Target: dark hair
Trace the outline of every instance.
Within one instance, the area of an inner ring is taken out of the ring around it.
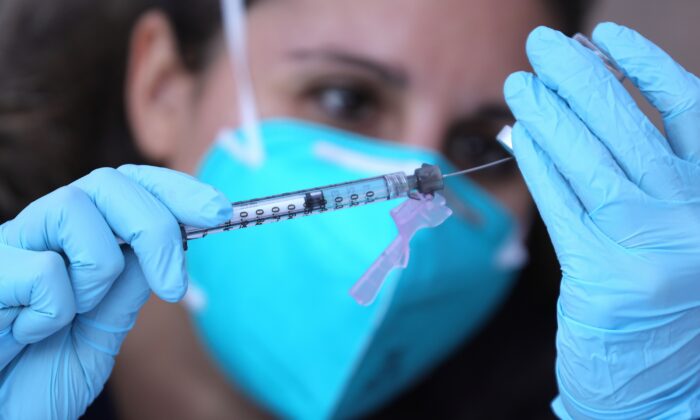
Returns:
[[[123,163],[143,161],[135,149],[125,114],[123,94],[129,37],[138,17],[150,9],[160,9],[167,14],[173,25],[185,65],[195,72],[205,64],[207,44],[221,29],[218,0],[71,0],[41,2],[26,0],[5,0],[0,3],[0,77],[0,222],[11,217],[32,200],[101,166],[117,166]]]
[[[595,4],[597,0],[544,0],[548,10],[551,10],[555,19],[559,24],[557,29],[570,36],[582,30],[586,19],[589,13]]]
[[[29,0],[1,0],[0,5],[0,133],[0,223],[12,217],[31,201],[101,166],[116,166],[128,162],[144,162],[135,147],[125,113],[123,94],[129,37],[136,21],[146,10],[157,9],[164,11],[172,22],[184,63],[195,72],[206,64],[207,51],[211,41],[221,30],[219,0],[68,0],[41,2]],[[590,2],[583,0],[546,0],[566,31],[578,29]],[[259,0],[246,0],[246,6]]]

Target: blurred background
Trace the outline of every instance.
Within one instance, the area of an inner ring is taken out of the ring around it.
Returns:
[[[612,21],[635,29],[663,48],[689,71],[696,75],[700,74],[700,51],[697,44],[700,39],[700,26],[696,25],[700,14],[700,1],[694,0],[674,0],[662,2],[655,0],[598,0],[597,5],[589,18],[588,35],[592,31],[596,23],[604,21]],[[634,95],[646,113],[659,125],[659,119],[650,106],[640,99],[640,95]]]
[[[698,41],[700,37],[700,27],[696,24],[700,15],[700,2],[696,0],[674,0],[662,2],[655,0],[599,0],[597,5],[589,20],[589,33],[596,23],[602,21],[613,21],[634,28],[662,47],[690,71],[696,74],[700,71],[700,53],[698,49]]]

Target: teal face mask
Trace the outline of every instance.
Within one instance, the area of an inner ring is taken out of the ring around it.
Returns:
[[[505,295],[522,260],[512,246],[517,243],[513,220],[499,205],[464,177],[448,181],[445,195],[455,214],[438,228],[420,231],[411,244],[411,261],[407,269],[393,272],[374,304],[366,308],[356,304],[347,292],[397,234],[389,212],[398,202],[388,202],[217,235],[191,243],[188,260],[193,292],[198,298],[192,314],[203,339],[220,366],[237,385],[274,413],[287,418],[355,417],[375,409],[420,377],[479,328]],[[453,170],[439,154],[297,121],[268,121],[259,126],[266,152],[263,163],[254,167],[233,156],[240,132],[225,132],[203,161],[198,177],[224,192],[230,200],[235,201],[404,170],[411,172],[422,163],[439,164],[445,174]]]

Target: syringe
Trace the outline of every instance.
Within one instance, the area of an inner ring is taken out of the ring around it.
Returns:
[[[444,188],[444,178],[476,172],[512,160],[512,156],[494,162],[454,173],[443,175],[439,167],[434,165],[424,164],[410,175],[400,172],[364,179],[244,201],[232,203],[233,217],[224,224],[209,228],[199,228],[181,225],[183,247],[186,251],[188,241],[205,237],[212,234],[256,226],[349,208],[406,197],[410,197],[414,194],[432,194]],[[624,81],[624,76],[613,63],[598,47],[582,34],[575,34],[574,39],[597,54],[620,81]],[[506,125],[496,138],[512,154],[511,127]],[[118,243],[125,243],[120,238]]]
[[[424,164],[411,175],[400,172],[364,179],[303,190],[256,199],[232,203],[233,217],[224,224],[209,228],[199,228],[187,226],[181,226],[184,250],[186,250],[188,241],[205,237],[209,235],[289,220],[312,215],[356,207],[399,198],[410,197],[416,194],[431,194],[444,189],[444,178],[476,172],[513,159],[509,157],[488,164],[449,174],[443,175],[439,167],[435,165]]]

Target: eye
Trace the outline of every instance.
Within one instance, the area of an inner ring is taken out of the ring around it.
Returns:
[[[377,112],[379,107],[379,102],[378,95],[370,88],[359,84],[339,83],[326,83],[328,84],[318,85],[310,90],[310,96],[319,112],[326,118],[335,122],[335,124],[343,125],[364,123],[373,118]]]
[[[453,127],[448,133],[445,145],[445,154],[459,169],[467,169],[499,160],[509,156],[508,154],[496,140],[496,136],[503,125],[513,122],[500,118],[495,120],[485,119],[478,119],[462,122]],[[477,174],[489,177],[512,174],[514,165],[507,163]]]

